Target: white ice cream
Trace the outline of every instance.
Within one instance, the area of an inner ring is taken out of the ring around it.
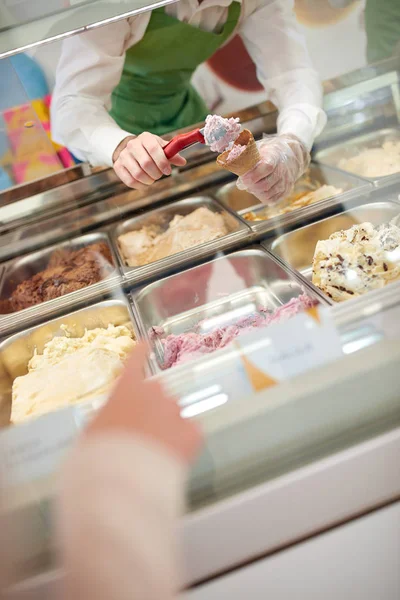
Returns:
[[[339,168],[364,177],[371,178],[387,176],[395,173],[400,172],[400,141],[387,141],[379,148],[370,148],[363,151],[357,155],[351,158],[342,158],[338,164]]]
[[[105,393],[123,369],[124,362],[135,344],[131,327],[109,325],[107,329],[100,328],[89,330],[80,338],[57,336],[46,344],[42,354],[35,354],[28,365],[28,373],[14,380],[12,392],[12,407],[11,422],[18,423],[46,413]]]

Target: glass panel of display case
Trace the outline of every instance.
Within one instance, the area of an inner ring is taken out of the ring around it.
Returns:
[[[98,0],[56,0],[33,2],[29,0],[0,0],[0,58],[9,55],[16,53],[44,42],[59,39],[71,34],[81,32],[86,29],[129,16],[171,3],[171,0],[160,0],[156,2],[150,2],[146,0],[114,0],[110,1]]]

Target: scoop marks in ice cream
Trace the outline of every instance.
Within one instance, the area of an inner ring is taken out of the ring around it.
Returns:
[[[241,126],[238,118],[231,118],[227,119],[217,115],[208,115],[205,122],[204,135],[205,141],[212,151],[220,153],[232,147],[241,130]]]
[[[127,265],[135,267],[147,264],[204,243],[222,237],[228,233],[227,226],[222,215],[211,211],[206,207],[199,207],[191,213],[185,216],[177,215],[172,219],[165,231],[154,225],[146,226],[136,231],[132,231],[118,237],[118,243],[125,261]]]
[[[255,329],[267,327],[272,324],[282,322],[311,307],[315,306],[316,302],[305,294],[301,294],[300,296],[291,300],[286,304],[278,308],[273,312],[265,308],[260,308],[257,313],[235,322],[234,324],[218,328],[210,333],[200,333],[201,324],[200,322],[195,330],[177,335],[173,334],[163,338],[164,330],[160,327],[153,327],[149,333],[151,339],[160,338],[164,352],[163,368],[167,369],[179,364],[182,364],[226,347],[240,335]]]
[[[313,263],[313,283],[337,303],[364,294],[369,291],[382,288],[390,282],[400,279],[400,228],[391,223],[381,225],[376,227],[370,223],[366,222],[332,234],[328,239],[319,241],[316,246]]]
[[[78,338],[63,336],[56,336],[44,346],[43,354],[35,354],[29,362],[28,373],[15,379],[13,384],[11,421],[16,424],[57,409],[101,395],[107,392],[113,382],[121,372],[125,361],[135,344],[130,326],[119,326],[109,325],[107,329],[101,328],[86,331],[82,337]]]

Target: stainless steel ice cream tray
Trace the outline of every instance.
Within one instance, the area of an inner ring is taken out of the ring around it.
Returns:
[[[343,203],[356,198],[367,192],[373,186],[370,182],[336,169],[312,163],[306,177],[302,177],[296,184],[293,194],[307,193],[314,190],[310,183],[317,182],[322,186],[329,185],[344,190],[339,194],[305,207],[277,216],[269,216],[270,212],[268,208],[259,203],[249,207],[252,197],[256,203],[256,198],[248,193],[237,189],[235,182],[227,184],[214,194],[224,204],[232,208],[232,200],[235,206],[239,206],[241,196],[246,208],[240,208],[237,212],[247,223],[256,234],[263,234],[272,233],[277,230],[285,229],[294,224],[314,219],[329,210],[339,206]],[[245,217],[250,212],[255,213],[257,217],[266,217],[260,221],[253,221]]]
[[[40,317],[53,316],[64,309],[91,301],[114,289],[118,289],[121,279],[116,256],[107,234],[103,232],[97,232],[84,235],[66,242],[51,246],[27,255],[21,258],[13,259],[4,264],[4,271],[0,281],[0,301],[7,301],[15,288],[24,281],[28,280],[36,274],[46,269],[51,256],[58,249],[77,250],[95,243],[104,242],[107,246],[110,252],[112,260],[112,269],[103,280],[76,291],[70,292],[62,296],[19,311],[6,314],[0,314],[0,337],[18,325],[20,328],[30,326],[33,320]]]
[[[272,240],[269,239],[261,243],[264,247],[295,272],[300,274],[311,283],[312,275],[312,265],[315,248],[318,241],[326,239],[333,233],[340,230],[347,229],[356,224],[366,222],[370,222],[374,225],[386,223],[400,214],[400,204],[395,201],[378,201],[362,205],[307,225],[284,234]],[[328,302],[332,303],[331,299],[327,298]]]
[[[151,341],[149,332],[152,327],[162,327],[164,331],[163,337],[190,331],[201,322],[201,332],[207,332],[232,323],[257,311],[258,307],[262,306],[273,310],[299,295],[303,289],[309,295],[324,303],[325,299],[319,291],[311,288],[306,280],[283,265],[259,246],[258,247],[236,252],[176,274],[141,288],[131,293],[133,309],[141,335],[153,346],[154,354],[151,360],[151,366],[156,373],[163,366],[163,347],[160,340]]]
[[[241,241],[246,240],[251,233],[250,229],[240,220],[218,202],[208,197],[193,197],[174,202],[121,223],[111,231],[112,240],[116,249],[120,265],[129,284],[134,284],[161,274],[167,274],[178,267],[189,265],[195,261],[211,256],[217,252],[231,248]],[[151,263],[136,267],[128,266],[120,250],[118,237],[130,231],[139,230],[146,226],[155,225],[165,231],[172,219],[177,215],[186,216],[200,207],[206,207],[211,211],[222,215],[228,231],[227,235],[191,248],[182,252],[177,253]]]
[[[70,335],[76,338],[84,335],[86,329],[90,330],[99,327],[107,328],[110,323],[116,326],[128,323],[132,325],[135,336],[138,337],[138,328],[130,307],[126,299],[104,301],[74,312],[70,312],[42,324],[13,335],[4,340],[0,345],[0,427],[8,424],[10,415],[12,384],[15,378],[27,373],[28,363],[36,351],[42,353],[45,344],[56,336],[66,334],[59,327],[65,325]]]
[[[317,149],[313,157],[315,161],[333,167],[340,168],[339,164],[342,159],[349,159],[367,149],[381,147],[385,141],[400,141],[400,128],[386,128],[371,132],[352,138],[346,140],[340,143],[334,144],[320,150]],[[384,183],[400,180],[400,169],[397,173],[386,176],[362,177],[378,187]],[[341,170],[346,171],[346,169]]]

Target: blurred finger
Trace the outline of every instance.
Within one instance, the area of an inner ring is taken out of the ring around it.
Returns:
[[[270,175],[261,180],[257,183],[250,186],[249,191],[254,194],[257,195],[257,193],[265,193],[267,192],[276,185],[276,180],[273,174]]]
[[[268,193],[270,197],[271,198],[275,196],[282,198],[288,195],[288,190],[286,182],[281,180],[278,180],[275,184],[268,189]]]
[[[128,152],[121,154],[121,161],[126,169],[128,170],[134,179],[145,185],[150,185],[154,182],[154,178],[151,177],[143,170],[134,156]]]
[[[245,185],[253,185],[257,183],[261,180],[270,175],[274,170],[275,166],[264,161],[260,161],[254,168],[240,178]]]
[[[121,180],[126,185],[131,188],[139,190],[143,190],[147,188],[147,187],[135,179],[130,173],[122,164],[119,160],[114,164],[114,169],[118,176]]]
[[[135,151],[135,158],[143,171],[149,176],[150,176],[153,181],[161,178],[163,174],[157,166],[152,157],[147,150],[142,144],[141,146],[137,147]]]
[[[187,162],[187,161],[184,157],[179,154],[176,154],[175,156],[169,159],[170,164],[174,165],[175,166],[185,166]]]
[[[158,170],[160,176],[163,174],[167,176],[171,175],[171,166],[167,157],[166,157],[161,144],[161,138],[159,139],[154,136],[144,137],[143,142],[144,147],[147,151],[149,155],[152,159]]]
[[[126,368],[123,374],[120,378],[117,387],[121,382],[128,381],[130,385],[133,382],[137,382],[144,380],[145,374],[145,367],[147,363],[147,360],[149,349],[146,343],[138,343],[134,348],[126,364]]]
[[[169,159],[168,159],[170,164],[174,165],[175,166],[182,166],[186,165],[187,161],[184,157],[179,154],[177,154]],[[169,142],[160,137],[159,139],[161,147],[164,148]]]

